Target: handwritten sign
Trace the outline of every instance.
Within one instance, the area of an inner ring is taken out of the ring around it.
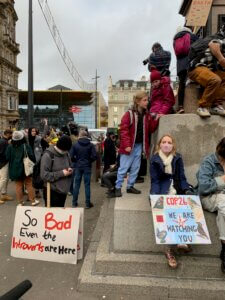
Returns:
[[[191,6],[187,15],[187,26],[205,26],[208,19],[209,14],[213,1],[214,0],[193,0],[191,4]]]
[[[150,195],[152,208],[153,220],[155,233],[156,243],[159,244],[211,244],[211,242],[200,200],[198,196],[167,195]]]
[[[21,207],[17,207],[14,225],[14,227],[11,248],[11,256],[16,257],[48,261],[76,264],[78,256],[83,257],[83,225],[80,226],[81,215],[83,215],[79,209],[68,208],[64,209],[65,208]],[[79,231],[81,232],[80,236],[78,239]],[[78,248],[80,252],[78,255]]]

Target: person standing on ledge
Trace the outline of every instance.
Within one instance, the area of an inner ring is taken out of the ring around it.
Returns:
[[[123,116],[121,121],[120,130],[120,147],[119,151],[120,155],[120,166],[118,171],[116,184],[115,195],[117,197],[122,197],[121,189],[124,179],[129,169],[129,176],[127,184],[127,193],[139,194],[142,192],[133,187],[134,186],[140,167],[142,151],[143,151],[147,159],[149,155],[149,139],[150,133],[153,133],[156,129],[158,125],[158,119],[153,119],[149,112],[147,111],[148,101],[148,96],[146,92],[138,92],[134,97],[133,101],[133,105],[132,109],[127,111]]]

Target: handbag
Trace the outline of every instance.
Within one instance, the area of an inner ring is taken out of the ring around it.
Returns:
[[[25,175],[27,176],[31,176],[29,175],[33,174],[33,170],[35,163],[33,161],[32,162],[28,156],[25,144],[24,145],[24,156],[23,160]]]

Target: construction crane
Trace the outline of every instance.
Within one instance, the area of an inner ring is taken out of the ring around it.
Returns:
[[[65,46],[63,42],[58,29],[56,25],[53,17],[47,2],[47,0],[38,0],[39,4],[52,36],[61,56],[67,68],[75,82],[82,90],[92,90],[92,92],[95,88],[95,84],[90,84],[85,81],[84,80],[77,70],[73,63]]]

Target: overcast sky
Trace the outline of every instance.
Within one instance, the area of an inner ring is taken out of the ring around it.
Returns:
[[[100,77],[99,88],[107,99],[108,76],[112,75],[113,83],[121,79],[130,79],[139,80],[142,75],[148,75],[147,68],[142,65],[142,61],[149,55],[152,44],[158,40],[164,47],[172,52],[172,40],[178,26],[184,24],[184,19],[178,13],[182,0],[176,0],[62,0],[48,0],[48,3],[62,38],[73,62],[79,72],[86,81],[91,82],[97,67]],[[39,6],[38,0],[33,0],[34,48],[34,89],[46,89],[55,85],[60,84],[74,89],[78,88],[67,70],[55,45]],[[17,41],[20,45],[21,52],[18,56],[18,65],[23,71],[19,77],[19,89],[27,89],[27,81],[28,5],[28,0],[16,0],[15,8],[19,19],[17,23]],[[172,75],[176,75],[176,62],[174,55],[171,67]]]

